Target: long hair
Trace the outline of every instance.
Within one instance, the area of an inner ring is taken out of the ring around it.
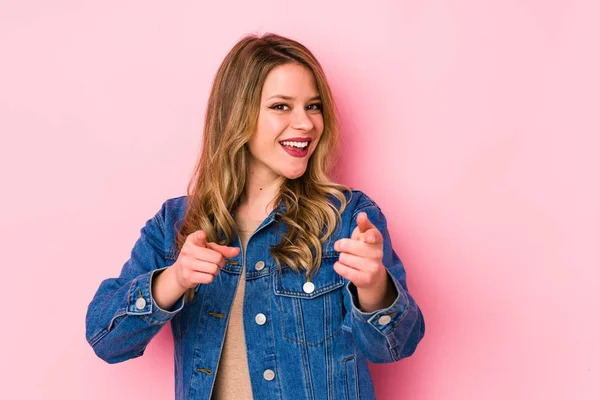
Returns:
[[[310,51],[297,41],[274,34],[269,33],[259,37],[251,34],[240,40],[225,57],[216,74],[206,109],[202,151],[187,189],[188,200],[184,218],[177,234],[176,247],[180,251],[188,235],[200,229],[207,233],[207,241],[228,244],[237,236],[236,224],[232,215],[244,190],[249,154],[246,145],[250,140],[257,126],[263,84],[269,72],[277,66],[293,63],[307,67],[313,73],[321,100],[324,128],[319,142],[309,160],[305,173],[297,179],[286,179],[280,188],[274,204],[284,203],[285,209],[280,221],[287,225],[286,233],[270,251],[278,267],[283,263],[297,272],[304,270],[307,275],[313,275],[321,264],[322,254],[322,245],[331,235],[340,221],[340,216],[347,203],[344,192],[349,191],[348,187],[332,182],[329,175],[339,138],[339,123],[336,115],[334,100],[321,65]],[[195,291],[191,289],[186,292],[186,299],[191,300]],[[337,198],[339,209],[333,204],[332,200]]]

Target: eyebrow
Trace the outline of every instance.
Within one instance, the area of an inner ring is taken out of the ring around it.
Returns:
[[[292,96],[288,96],[280,94],[278,94],[268,98],[267,100],[274,98],[280,98],[286,100],[294,100],[296,99]],[[308,99],[310,101],[316,100],[320,100],[320,95],[316,95]]]

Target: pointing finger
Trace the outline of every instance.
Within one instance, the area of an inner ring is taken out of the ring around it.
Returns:
[[[358,227],[361,233],[363,233],[370,229],[375,227],[370,221],[368,218],[367,214],[364,212],[360,212],[357,217],[357,221]]]
[[[240,248],[238,247],[233,247],[221,245],[217,244],[218,243],[209,242],[208,244],[207,242],[207,247],[222,254],[224,258],[229,258],[237,256],[240,252]]]

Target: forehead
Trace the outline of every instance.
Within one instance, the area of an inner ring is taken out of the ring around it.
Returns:
[[[269,72],[265,80],[262,91],[262,98],[265,99],[274,95],[283,95],[301,98],[304,97],[309,98],[318,94],[315,79],[311,70],[304,66],[296,64],[284,64],[276,67]]]

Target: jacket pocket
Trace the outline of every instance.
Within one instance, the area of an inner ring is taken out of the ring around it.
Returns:
[[[343,278],[333,270],[333,265],[339,257],[330,253],[323,256],[322,263],[316,275],[308,283],[304,272],[297,273],[288,266],[282,264],[282,270],[274,274],[274,290],[281,321],[281,330],[283,337],[296,343],[311,346],[318,346],[338,333],[341,329],[343,318],[343,304],[342,289],[344,285]]]
[[[349,357],[344,360],[344,375],[346,400],[354,400],[358,399],[357,373],[356,361],[356,357]]]

